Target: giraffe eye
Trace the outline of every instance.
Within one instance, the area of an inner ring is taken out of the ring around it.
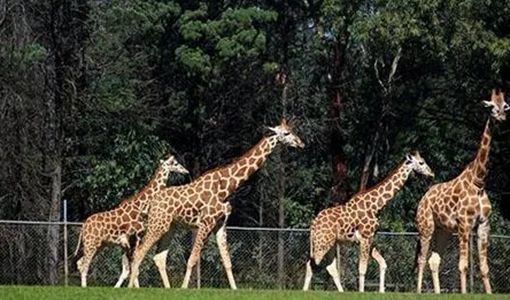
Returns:
[[[423,165],[425,163],[421,161],[420,160],[419,165]]]

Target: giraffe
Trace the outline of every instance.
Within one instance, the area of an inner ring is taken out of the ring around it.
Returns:
[[[189,184],[167,188],[159,193],[159,197],[151,201],[146,233],[140,245],[135,249],[131,266],[129,287],[133,287],[138,274],[140,264],[148,250],[159,241],[157,253],[161,253],[158,257],[157,265],[162,276],[165,288],[170,286],[166,272],[166,253],[159,249],[167,249],[169,232],[173,223],[179,223],[197,230],[192,250],[187,262],[187,266],[182,288],[188,287],[192,270],[199,258],[205,242],[211,233],[215,233],[222,262],[231,288],[236,290],[236,284],[232,272],[232,267],[227,245],[227,237],[225,228],[232,208],[227,198],[232,193],[256,171],[260,168],[268,157],[279,143],[285,144],[295,148],[303,148],[304,144],[298,136],[293,133],[292,126],[284,119],[277,127],[269,127],[273,134],[263,138],[253,147],[243,155],[227,165],[208,171]]]
[[[103,246],[110,244],[119,246],[123,249],[122,264],[122,272],[115,286],[120,287],[129,274],[129,253],[134,245],[138,243],[144,230],[143,220],[148,208],[147,204],[154,196],[159,191],[165,186],[170,172],[174,172],[186,174],[189,172],[182,165],[178,163],[174,156],[170,154],[165,160],[161,160],[158,168],[148,184],[138,193],[124,200],[115,208],[109,211],[97,213],[87,218],[83,225],[81,230],[75,255],[79,252],[81,242],[83,245],[83,255],[77,262],[77,267],[81,274],[81,284],[83,288],[87,286],[86,280],[90,264],[95,254]]]
[[[310,230],[310,258],[306,265],[306,272],[303,290],[307,291],[310,286],[314,268],[321,264],[323,259],[328,260],[327,270],[333,279],[339,292],[343,292],[343,288],[340,282],[336,258],[326,256],[337,243],[344,242],[359,242],[359,291],[363,292],[369,254],[378,262],[380,274],[379,292],[383,293],[385,288],[384,283],[387,265],[384,259],[375,247],[371,248],[374,236],[378,226],[377,214],[395,195],[404,185],[410,174],[414,171],[430,177],[435,176],[430,168],[418,152],[406,155],[406,159],[382,181],[374,187],[360,192],[353,196],[347,203],[322,210],[313,221]]]
[[[468,264],[468,242],[471,231],[477,224],[477,246],[479,254],[481,276],[486,293],[491,293],[491,287],[489,279],[489,269],[487,261],[487,252],[490,227],[488,218],[491,212],[491,203],[484,188],[491,141],[492,137],[490,128],[493,121],[503,122],[506,118],[506,112],[510,107],[505,101],[503,93],[492,90],[491,101],[483,101],[485,106],[491,108],[491,114],[487,120],[478,151],[474,160],[454,179],[431,186],[419,203],[416,218],[416,223],[419,234],[419,241],[417,255],[418,276],[417,283],[417,293],[421,292],[426,259],[432,237],[436,237],[439,250],[444,247],[444,236],[453,232],[458,232],[460,253],[458,267],[460,274],[461,292],[466,294],[466,275]],[[440,293],[439,274],[440,256],[438,252],[433,252],[429,260],[429,266],[432,272],[435,293]]]

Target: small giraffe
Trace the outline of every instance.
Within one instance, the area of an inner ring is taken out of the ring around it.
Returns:
[[[83,288],[87,286],[86,280],[90,264],[94,256],[99,249],[107,244],[119,245],[123,249],[122,264],[122,272],[115,286],[120,287],[129,274],[129,253],[132,247],[138,243],[144,230],[143,220],[148,210],[148,202],[166,185],[170,172],[174,172],[186,174],[189,173],[183,166],[179,164],[173,155],[169,155],[165,160],[161,160],[159,167],[148,184],[138,193],[124,200],[115,208],[109,211],[97,213],[87,218],[83,225],[79,238],[75,256],[80,248],[80,243],[83,242],[83,255],[77,262],[78,269],[81,274],[81,284]]]
[[[484,189],[491,142],[492,138],[490,128],[492,119],[501,122],[506,119],[506,112],[510,107],[504,100],[504,93],[492,91],[491,101],[483,101],[485,106],[491,108],[491,115],[487,121],[479,149],[475,158],[464,170],[460,175],[450,181],[433,185],[422,198],[419,204],[416,217],[416,222],[420,238],[417,255],[418,274],[417,287],[417,292],[421,293],[425,263],[432,237],[437,238],[438,253],[444,249],[444,236],[452,232],[458,232],[460,253],[458,266],[460,274],[461,292],[466,294],[466,274],[468,266],[468,243],[471,230],[478,224],[477,240],[480,264],[480,270],[485,291],[491,294],[491,287],[489,279],[489,269],[487,261],[487,252],[490,227],[488,218],[491,212],[491,204],[487,194]],[[433,277],[434,289],[436,293],[440,293],[439,274],[440,255],[434,251],[429,261]]]
[[[295,147],[303,148],[304,144],[297,135],[293,133],[290,126],[284,118],[278,127],[268,127],[275,134],[263,138],[251,149],[228,165],[208,171],[189,184],[181,186],[170,187],[162,191],[159,196],[151,202],[147,230],[141,243],[134,251],[129,286],[133,287],[137,278],[140,264],[147,252],[155,243],[159,241],[157,253],[161,253],[158,257],[157,263],[165,287],[170,287],[166,270],[166,251],[159,251],[168,248],[168,237],[172,223],[176,222],[197,229],[193,247],[188,261],[182,288],[188,287],[192,270],[199,258],[205,242],[211,233],[215,232],[220,254],[231,288],[236,290],[236,284],[232,272],[232,267],[227,245],[226,226],[228,218],[231,212],[231,206],[227,198],[256,171],[261,167],[269,155],[279,143]]]
[[[322,210],[314,220],[310,228],[310,259],[306,265],[306,274],[303,290],[309,290],[313,271],[312,267],[317,267],[335,245],[343,241],[360,242],[359,259],[359,291],[363,293],[368,260],[370,254],[378,263],[380,271],[380,278],[379,291],[384,292],[385,271],[387,266],[385,260],[375,247],[371,248],[374,236],[378,226],[377,214],[395,195],[404,185],[413,170],[424,175],[434,177],[433,173],[419,153],[407,154],[404,161],[380,183],[368,190],[363,191],[355,195],[345,204]],[[326,268],[333,279],[338,291],[343,292],[343,288],[340,282],[336,258],[335,256]]]

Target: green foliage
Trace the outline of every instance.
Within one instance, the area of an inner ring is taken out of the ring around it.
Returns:
[[[89,205],[95,210],[101,210],[108,209],[119,203],[124,198],[133,194],[140,189],[147,183],[157,167],[157,163],[162,157],[168,153],[169,144],[154,136],[143,136],[135,131],[131,131],[126,134],[120,134],[114,137],[112,141],[104,146],[104,157],[93,157],[90,162],[91,168],[84,174],[82,179],[79,184],[80,189],[91,191],[89,198]]]
[[[294,118],[296,130],[306,144],[304,151],[280,150],[231,200],[236,209],[230,221],[234,225],[278,226],[278,200],[284,204],[287,226],[306,227],[318,211],[340,200],[331,198],[332,154],[340,147],[345,153],[348,176],[347,191],[350,195],[358,190],[363,167],[370,156],[368,186],[376,184],[398,164],[409,151],[419,150],[436,174],[435,183],[455,177],[474,156],[488,112],[480,103],[494,86],[509,89],[510,59],[509,1],[440,0],[302,1],[227,1],[115,0],[90,2],[90,9],[83,12],[85,33],[72,35],[73,44],[64,51],[74,52],[75,67],[60,70],[77,80],[64,80],[67,91],[63,107],[65,130],[65,191],[64,196],[89,212],[107,208],[143,186],[154,170],[156,159],[171,146],[185,165],[190,166],[194,177],[210,168],[226,163],[245,152],[284,116]],[[51,65],[57,52],[51,48],[43,16],[9,17],[1,29],[0,60],[0,96],[10,101],[0,102],[0,117],[8,124],[2,132],[10,151],[0,151],[8,165],[10,182],[20,182],[20,192],[44,167],[30,169],[26,161],[44,161],[45,149],[38,144],[49,135],[42,132],[47,116],[40,113],[55,93],[48,84],[57,80]],[[504,232],[505,200],[499,195],[508,189],[508,130],[503,123],[496,132],[487,187],[495,206],[493,219],[498,232]],[[431,182],[416,175],[381,214],[381,230],[413,230],[415,207]],[[1,193],[9,195],[0,207],[10,216],[16,209],[16,198],[7,187]],[[333,127],[341,129],[343,144],[336,143],[330,134]],[[17,132],[35,132],[36,138],[19,138]],[[41,3],[29,12],[44,11],[46,3]],[[330,114],[334,105],[339,105],[340,116]],[[24,128],[25,120],[33,119],[41,121]],[[29,20],[31,25],[14,24],[13,20]],[[334,103],[335,91],[339,91],[341,104]],[[32,32],[30,38],[23,37],[22,31]],[[285,91],[281,82],[284,73],[286,81]]]
[[[257,7],[239,8],[234,9],[229,8],[222,12],[218,18],[208,18],[208,7],[205,3],[201,3],[196,10],[186,10],[181,16],[179,22],[179,31],[185,43],[176,49],[177,58],[183,65],[186,71],[206,77],[212,70],[215,76],[222,72],[222,68],[231,61],[239,58],[254,59],[265,51],[266,43],[265,33],[258,28],[261,24],[270,23],[276,19],[276,12],[263,10]]]

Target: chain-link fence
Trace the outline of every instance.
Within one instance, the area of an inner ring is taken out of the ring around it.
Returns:
[[[76,258],[71,256],[75,250],[81,224],[77,223],[65,223],[0,221],[0,285],[13,284],[60,284],[79,285],[80,277],[76,267]],[[233,265],[234,276],[240,288],[289,289],[301,289],[304,280],[305,266],[309,250],[308,229],[280,229],[228,227],[228,242]],[[416,272],[414,267],[417,236],[413,233],[381,233],[376,234],[375,244],[387,261],[386,287],[388,291],[415,291]],[[510,237],[493,235],[490,241],[489,255],[491,280],[494,292],[510,292]],[[214,287],[229,287],[216,244],[215,238],[211,237],[203,251],[199,266],[193,275],[191,286]],[[113,286],[121,273],[121,250],[114,247],[106,247],[94,258],[88,278],[89,286]],[[168,257],[167,268],[172,286],[180,286],[185,270],[187,258],[191,250],[192,238],[191,231],[178,227],[173,234],[173,238]],[[451,236],[442,258],[441,285],[444,291],[457,292],[459,284],[457,267],[458,261],[458,244],[455,236]],[[357,291],[357,274],[358,248],[356,244],[346,244],[338,247],[336,253],[340,258],[341,281],[346,290]],[[470,264],[468,282],[470,290],[474,292],[482,292],[483,288],[480,280],[476,247],[476,237],[471,241]],[[140,275],[141,286],[162,286],[157,270],[151,258],[154,252],[150,252],[143,263]],[[334,289],[334,283],[323,268],[315,274],[312,280],[314,289]],[[377,264],[371,260],[366,277],[367,290],[377,290],[379,277]],[[424,285],[425,290],[432,290],[430,273],[427,269]]]

